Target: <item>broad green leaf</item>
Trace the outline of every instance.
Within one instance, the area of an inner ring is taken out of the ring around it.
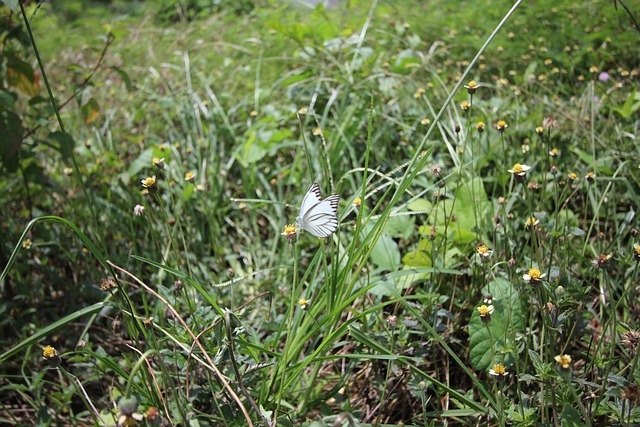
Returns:
[[[9,85],[16,88],[30,97],[37,95],[38,85],[38,81],[32,67],[26,62],[12,56],[7,57],[6,72],[6,78]]]
[[[397,216],[389,218],[385,227],[385,232],[391,236],[395,238],[407,239],[413,234],[414,230],[415,217],[404,215],[402,216]]]
[[[483,322],[475,308],[469,324],[470,342],[470,351],[469,356],[472,367],[478,370],[486,370],[495,363],[503,363],[506,357],[504,353],[512,347],[511,336],[524,330],[524,320],[517,289],[505,279],[499,277],[489,283],[482,292],[486,294],[492,294],[494,311],[489,322]],[[492,353],[495,357],[492,361]],[[477,306],[483,305],[480,302]]]
[[[562,412],[561,416],[562,422],[562,427],[579,427],[586,425],[582,419],[578,410],[571,406],[566,406]]]

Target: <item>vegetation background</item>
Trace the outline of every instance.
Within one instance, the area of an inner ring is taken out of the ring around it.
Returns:
[[[1,422],[10,425],[585,425],[636,425],[640,420],[638,301],[640,246],[637,213],[640,203],[638,1],[429,1],[343,0],[326,7],[270,0],[69,1],[52,3],[2,0],[0,7],[0,228]],[[313,181],[320,184],[323,196],[339,194],[339,230],[325,240],[307,233],[281,234],[296,218],[302,198]]]

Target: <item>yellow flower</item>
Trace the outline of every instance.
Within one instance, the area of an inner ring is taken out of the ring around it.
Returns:
[[[430,124],[430,119],[426,118],[424,118],[421,120],[421,124],[425,126]]]
[[[425,89],[423,88],[418,88],[416,92],[414,94],[414,98],[417,98],[415,99],[422,97],[422,95],[425,93]]]
[[[300,307],[302,310],[306,310],[308,307],[310,303],[310,301],[304,298],[301,298],[298,303],[299,303]]]
[[[527,219],[525,223],[527,229],[532,229],[530,228],[534,227],[539,224],[539,220],[536,218],[532,216],[528,218]]]
[[[594,65],[590,67],[589,71],[592,73],[597,73],[599,70],[600,69],[596,66]]]
[[[297,228],[294,224],[290,224],[285,226],[283,233],[280,234],[284,236],[285,236],[290,243],[292,243],[295,239],[297,235]]]
[[[551,149],[548,154],[552,157],[556,158],[559,154],[559,150],[555,147]]]
[[[508,374],[505,367],[502,363],[498,363],[493,365],[493,368],[489,370],[489,374],[495,376],[500,377],[504,377]]]
[[[308,108],[306,107],[302,107],[298,110],[298,114],[300,115],[304,115],[308,113]]]
[[[29,249],[32,247],[32,241],[28,238],[27,238],[22,242],[22,246],[23,248],[28,250]]]
[[[572,360],[570,355],[562,354],[563,355],[558,355],[554,358],[561,368],[565,369],[569,369]]]
[[[48,360],[58,356],[58,354],[57,350],[53,347],[48,345],[49,346],[44,347],[43,352],[43,358]]]
[[[361,205],[361,198],[359,197],[355,197],[357,198],[353,201],[353,205],[357,208],[359,208]]]
[[[315,136],[320,136],[322,135],[322,131],[321,128],[315,128],[312,133]]]
[[[43,352],[43,358],[47,364],[53,367],[57,367],[60,364],[61,360],[56,349],[54,347],[47,345],[49,346],[44,347]]]
[[[486,261],[487,260],[491,257],[492,253],[492,251],[483,243],[479,243],[476,247],[476,252],[482,261]]]
[[[460,104],[460,108],[464,111],[468,111],[470,107],[470,103],[468,101],[464,101]]]
[[[568,179],[571,181],[575,181],[577,178],[577,174],[573,172],[570,172],[568,175]]]
[[[488,306],[484,304],[477,308],[477,309],[481,319],[483,322],[487,322],[491,320],[491,316],[494,311],[494,307],[492,305],[488,305]]]
[[[513,165],[513,169],[509,169],[509,172],[517,176],[523,177],[526,176],[527,172],[531,167],[526,165],[522,165],[519,163],[515,163],[517,164]]]
[[[534,285],[540,283],[542,278],[543,279],[546,275],[547,274],[541,272],[539,269],[535,268],[531,268],[527,273],[523,275],[523,279],[524,281],[529,282]]]
[[[152,190],[153,190],[157,189],[157,185],[156,176],[154,175],[155,176],[145,178],[141,181],[142,185],[145,189]]]
[[[68,167],[66,167],[65,169],[64,167],[63,173],[67,176],[71,176],[73,172],[73,169]]]
[[[508,124],[503,120],[499,120],[496,125],[496,129],[501,132],[503,132],[508,126]]]
[[[474,94],[476,91],[478,87],[478,85],[475,81],[471,80],[467,85],[464,85],[465,89],[466,87],[469,94]]]
[[[185,175],[184,179],[189,182],[193,182],[195,179],[195,173],[190,171],[189,171],[185,173]]]
[[[481,133],[483,132],[485,127],[485,123],[480,121],[476,124],[476,128],[479,133]]]
[[[596,176],[595,173],[591,172],[589,172],[585,175],[585,179],[589,182],[593,182],[594,181]]]
[[[640,244],[633,243],[633,256],[636,261],[640,261]]]

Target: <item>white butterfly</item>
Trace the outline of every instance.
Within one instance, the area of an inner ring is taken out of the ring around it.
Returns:
[[[296,220],[300,228],[305,230],[317,237],[322,238],[328,237],[337,230],[339,223],[337,216],[337,211],[339,199],[339,195],[335,194],[330,196],[322,201],[320,191],[318,183],[313,183],[307,192],[302,202],[299,214]]]

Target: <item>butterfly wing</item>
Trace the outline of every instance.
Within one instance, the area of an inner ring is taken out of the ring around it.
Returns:
[[[299,213],[298,220],[303,217],[308,210],[322,201],[322,200],[318,183],[313,183],[308,190],[302,202]]]
[[[299,226],[309,232],[313,235],[320,238],[324,238],[328,237],[337,230],[339,223],[337,216],[337,211],[339,199],[339,195],[332,195],[318,202],[303,212],[301,207],[301,214],[299,218]],[[305,201],[307,197],[303,201],[303,208]]]

